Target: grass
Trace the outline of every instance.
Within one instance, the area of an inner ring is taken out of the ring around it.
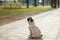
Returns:
[[[6,17],[11,16],[17,15],[26,14],[31,12],[35,13],[33,12],[43,12],[48,11],[53,9],[50,7],[44,6],[46,7],[34,7],[28,8],[16,9],[6,9],[0,8],[0,17],[4,16],[8,16]]]

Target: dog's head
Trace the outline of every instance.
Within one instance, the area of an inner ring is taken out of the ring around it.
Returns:
[[[34,23],[34,19],[33,21],[32,17],[28,17],[30,18],[27,18],[28,23],[31,25],[35,24]]]

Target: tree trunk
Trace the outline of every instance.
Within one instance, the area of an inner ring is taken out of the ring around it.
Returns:
[[[51,0],[51,6],[53,9],[54,4],[53,6],[53,0]]]
[[[56,5],[57,1],[56,3],[57,0],[51,0],[51,6],[52,8],[56,8],[57,4]]]
[[[54,0],[54,7],[55,9],[57,5],[55,4],[57,3],[56,0]]]
[[[34,6],[37,7],[37,0],[34,0]]]
[[[42,6],[44,6],[44,0],[42,0]]]
[[[14,0],[14,4],[15,3],[17,2]]]
[[[0,1],[0,7],[2,5],[2,1]]]
[[[58,1],[58,9],[59,7],[59,0]]]
[[[29,0],[26,0],[27,6],[28,9],[29,7]]]

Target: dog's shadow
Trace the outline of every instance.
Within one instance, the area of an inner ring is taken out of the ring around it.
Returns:
[[[32,39],[31,37],[31,39],[29,38],[26,40],[43,40],[43,38],[36,39]]]

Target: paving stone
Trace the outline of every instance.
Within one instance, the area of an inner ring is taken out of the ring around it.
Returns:
[[[57,40],[60,40],[60,38],[57,38]]]
[[[49,37],[42,39],[44,40],[55,40],[55,38],[47,38]]]

